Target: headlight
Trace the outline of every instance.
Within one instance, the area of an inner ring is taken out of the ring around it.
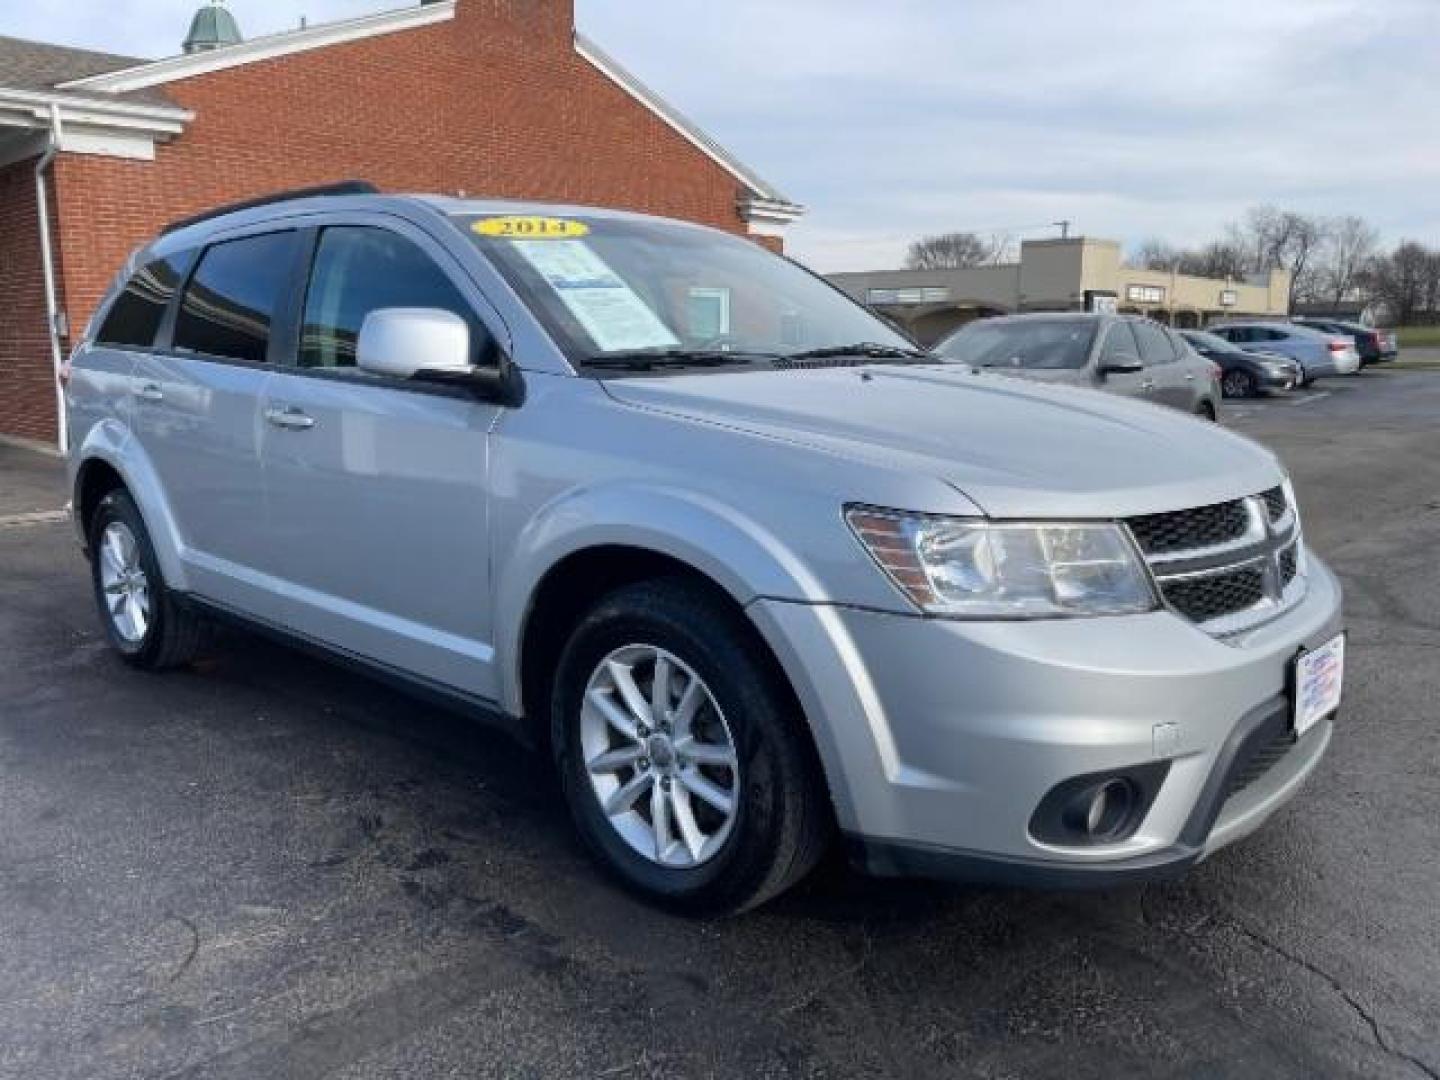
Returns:
[[[1155,610],[1158,604],[1149,576],[1122,526],[1105,523],[999,523],[853,507],[846,511],[847,521],[865,548],[903,593],[926,613],[959,617],[1041,617],[1135,613]]]

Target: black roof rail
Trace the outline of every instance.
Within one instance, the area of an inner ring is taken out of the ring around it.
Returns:
[[[228,214],[278,203],[314,197],[380,194],[380,189],[370,181],[348,180],[331,184],[287,190],[228,204],[171,222],[161,230],[161,235],[167,235],[187,227]]]

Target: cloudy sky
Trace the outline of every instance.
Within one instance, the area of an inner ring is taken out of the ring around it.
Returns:
[[[822,271],[896,266],[910,238],[951,228],[1053,236],[1052,222],[1069,218],[1078,232],[1135,242],[1153,235],[1178,243],[1202,243],[1256,202],[1271,202],[1317,214],[1361,213],[1390,241],[1409,236],[1440,244],[1440,0],[1169,0],[1163,3],[1055,0],[577,0],[577,20],[583,30],[810,212],[792,234],[791,250]],[[0,33],[149,56],[174,53],[195,4],[192,0],[68,0],[62,3],[0,5]],[[247,36],[294,26],[302,13],[314,22],[399,6],[396,0],[229,0]]]

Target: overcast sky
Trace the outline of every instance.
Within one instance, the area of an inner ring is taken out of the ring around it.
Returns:
[[[1321,214],[1361,213],[1391,241],[1404,237],[1440,242],[1440,0],[1170,0],[1161,3],[1022,0],[577,0],[579,27],[810,213],[792,230],[791,251],[823,271],[896,266],[910,238],[953,228],[1053,236],[1052,221],[1071,219],[1077,232],[1135,242],[1153,235],[1178,243],[1202,243],[1252,204],[1267,202]],[[0,33],[147,56],[175,53],[196,4],[190,0],[81,0],[25,4],[0,4]],[[393,0],[229,0],[246,36],[292,27],[303,13],[313,23],[401,5]]]

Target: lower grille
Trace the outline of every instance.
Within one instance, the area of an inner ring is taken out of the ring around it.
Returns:
[[[1275,734],[1256,748],[1251,756],[1236,767],[1228,779],[1226,798],[1233,796],[1259,780],[1283,758],[1296,743],[1297,739],[1293,731],[1286,729]]]
[[[1195,577],[1162,580],[1160,584],[1166,600],[1172,607],[1197,623],[1246,610],[1260,603],[1265,597],[1265,584],[1263,571],[1253,566],[1241,569]]]

